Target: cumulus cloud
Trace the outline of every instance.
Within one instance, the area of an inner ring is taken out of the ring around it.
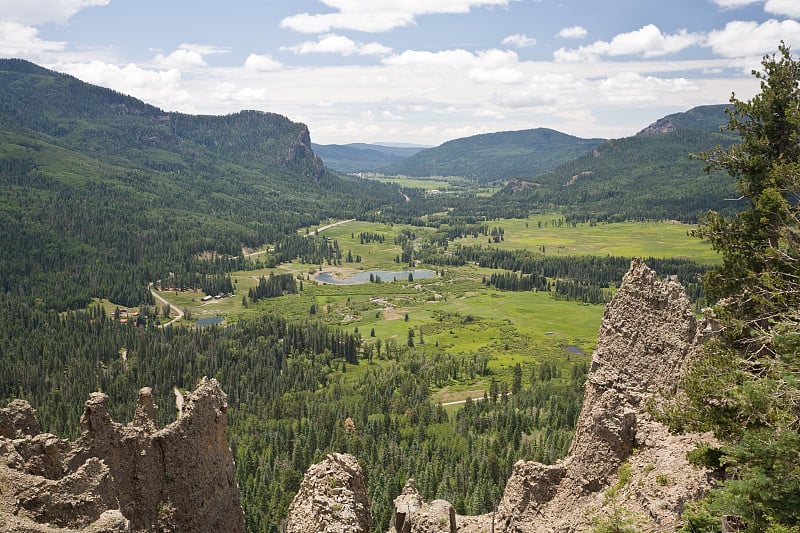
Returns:
[[[737,21],[729,22],[723,29],[710,32],[707,39],[707,43],[714,53],[731,58],[742,58],[762,55],[774,51],[778,42],[783,39],[788,45],[795,43],[800,45],[800,22],[792,20],[779,21],[772,19],[760,24],[750,21]]]
[[[70,74],[86,82],[116,90],[169,109],[179,108],[191,100],[189,93],[181,87],[181,74],[177,69],[161,70],[143,69],[132,63],[123,67],[98,61],[61,64],[56,66],[57,70]]]
[[[763,1],[764,0],[710,0],[715,4],[724,9],[733,9],[743,7],[751,4],[756,3]]]
[[[223,82],[216,90],[211,93],[211,97],[214,101],[225,104],[230,103],[240,106],[254,107],[258,104],[262,104],[267,98],[267,93],[265,88],[252,88],[248,87],[240,88],[235,83],[229,82]]]
[[[650,24],[634,31],[616,35],[610,42],[604,41],[596,41],[591,44],[574,49],[561,48],[554,53],[554,59],[559,62],[592,61],[596,60],[601,56],[612,56],[635,55],[642,56],[646,58],[661,56],[678,52],[688,47],[700,44],[703,39],[702,35],[681,30],[677,34],[667,35],[663,34],[656,25]]]
[[[506,92],[496,93],[491,98],[492,102],[498,105],[505,107],[518,109],[545,106],[555,104],[557,100],[556,96],[552,94],[546,94],[531,90],[526,89]]]
[[[8,21],[0,21],[0,56],[5,57],[21,57],[34,58],[44,52],[50,52],[63,50],[67,44],[63,42],[51,41],[47,41],[40,39],[36,28]]]
[[[712,0],[715,4],[724,9],[734,9],[757,3],[764,3],[764,11],[771,14],[792,17],[800,17],[800,3],[796,0]]]
[[[494,69],[477,68],[469,70],[468,78],[473,81],[480,83],[509,84],[513,84],[518,83],[523,80],[524,74],[520,71],[516,69],[505,67]]]
[[[523,34],[515,34],[507,36],[503,39],[502,44],[507,45],[514,46],[518,48],[522,48],[535,46],[537,42],[535,38],[529,37]]]
[[[267,72],[280,70],[283,65],[269,54],[253,54],[248,55],[244,65],[246,69],[257,71]]]
[[[3,20],[15,22],[24,25],[33,26],[48,23],[65,23],[73,15],[83,9],[88,7],[108,5],[111,0],[0,0],[0,12]]]
[[[182,70],[190,70],[194,68],[199,68],[207,66],[204,56],[214,54],[225,53],[226,50],[210,46],[193,44],[181,44],[178,49],[166,55],[160,53],[156,55],[153,61],[155,65],[164,68]]]
[[[322,3],[334,9],[333,13],[315,14],[304,13],[284,18],[280,23],[281,27],[305,33],[319,33],[328,32],[334,29],[345,29],[376,33],[413,25],[417,16],[435,14],[452,14],[467,13],[474,7],[507,5],[511,0],[450,0],[435,2],[427,0],[405,0],[401,3],[394,0],[321,0]]]
[[[694,85],[688,80],[684,78],[662,78],[654,76],[646,76],[633,72],[622,72],[601,81],[598,86],[599,91],[610,103],[621,104],[642,103],[659,101],[663,93],[685,92],[695,90]]]
[[[576,39],[582,39],[587,36],[588,32],[585,27],[579,26],[572,26],[561,29],[556,36],[563,38]]]
[[[765,11],[772,14],[800,18],[800,3],[796,0],[768,0],[765,4]]]
[[[334,34],[322,35],[317,41],[308,41],[289,47],[280,48],[300,55],[314,53],[327,53],[340,54],[344,56],[357,55],[389,55],[392,51],[392,49],[375,42],[367,43],[359,43],[345,36]]]
[[[510,51],[493,49],[474,53],[461,49],[436,52],[425,51],[407,50],[400,54],[391,56],[383,60],[384,65],[401,66],[411,66],[441,68],[453,68],[457,69],[468,68],[498,69],[506,67],[512,67],[519,62],[516,52]]]

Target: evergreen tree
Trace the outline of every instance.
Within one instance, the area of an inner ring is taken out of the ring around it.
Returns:
[[[724,169],[738,179],[738,190],[747,208],[733,219],[711,212],[695,234],[708,240],[723,259],[722,265],[707,274],[704,284],[708,295],[721,301],[715,308],[721,334],[706,345],[701,356],[692,365],[684,381],[686,398],[670,417],[677,426],[713,431],[724,444],[720,450],[706,448],[692,455],[699,463],[724,468],[725,480],[709,497],[688,511],[686,531],[719,531],[722,517],[735,515],[748,531],[797,531],[800,526],[800,322],[797,310],[800,303],[800,224],[798,203],[800,168],[800,63],[793,58],[788,47],[781,43],[778,54],[763,57],[763,71],[753,73],[761,82],[761,92],[746,103],[732,96],[729,128],[741,135],[741,144],[698,155],[713,169]]]

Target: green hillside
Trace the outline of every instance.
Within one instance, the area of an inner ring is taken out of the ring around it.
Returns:
[[[736,141],[736,136],[718,130],[726,121],[724,106],[707,106],[667,117],[635,136],[606,142],[591,152],[531,180],[516,180],[508,184],[495,198],[496,203],[516,210],[563,209],[576,219],[619,220],[634,219],[673,219],[692,221],[709,209],[731,212],[742,207],[725,199],[736,198],[733,178],[723,173],[705,174],[703,162],[691,159],[688,155],[720,145],[727,146]],[[670,131],[658,132],[668,122]]]
[[[414,176],[460,176],[477,179],[482,183],[513,178],[531,178],[567,162],[591,150],[604,141],[603,139],[583,139],[548,129],[540,128],[528,130],[503,132],[479,135],[447,142],[437,147],[428,149],[384,169],[384,173]]]
[[[91,297],[106,297],[125,305],[151,301],[146,282],[169,275],[194,280],[203,275],[219,274],[236,266],[237,259],[199,260],[200,254],[237,258],[243,247],[256,247],[326,218],[354,216],[402,198],[394,187],[327,173],[310,147],[308,128],[279,115],[250,111],[227,116],[192,116],[165,112],[133,98],[50,71],[21,60],[0,60],[0,244],[5,252],[0,259],[0,287],[2,291],[36,298],[45,306],[59,309],[85,306]]]

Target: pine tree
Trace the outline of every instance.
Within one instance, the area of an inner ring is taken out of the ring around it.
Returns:
[[[729,129],[740,133],[741,144],[698,155],[713,169],[724,169],[738,180],[738,189],[746,208],[733,219],[711,212],[695,234],[707,240],[723,259],[722,265],[708,273],[704,281],[707,294],[720,302],[714,309],[721,331],[718,337],[706,344],[700,357],[692,364],[682,386],[687,395],[670,417],[676,426],[713,431],[724,444],[720,450],[707,448],[694,454],[694,459],[708,466],[724,467],[726,480],[708,498],[688,510],[685,531],[718,531],[724,515],[735,515],[749,531],[796,531],[800,524],[800,319],[800,207],[800,62],[792,58],[789,48],[781,43],[778,54],[763,57],[763,71],[753,73],[761,82],[761,92],[746,103],[732,96]]]

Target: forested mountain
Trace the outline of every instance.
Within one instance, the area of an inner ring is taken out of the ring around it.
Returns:
[[[389,146],[377,144],[355,143],[343,145],[321,145],[312,143],[312,149],[324,162],[327,167],[336,170],[353,173],[360,172],[376,172],[391,164],[412,156],[425,148],[420,146]]]
[[[165,112],[138,100],[20,60],[0,60],[0,246],[0,291],[37,298],[46,308],[84,308],[92,297],[107,297],[125,306],[150,301],[147,282],[166,275],[225,271],[237,265],[237,260],[200,261],[197,255],[210,250],[234,259],[244,246],[257,246],[327,217],[350,217],[403,198],[394,187],[328,173],[311,149],[308,128],[279,115],[250,111],[224,116],[194,116]]]
[[[720,126],[727,123],[723,106],[704,106],[663,118],[634,136],[610,141],[570,162],[530,180],[513,180],[494,198],[498,204],[522,211],[548,206],[562,208],[578,219],[618,220],[633,219],[675,219],[692,222],[709,208],[729,213],[742,208],[735,202],[725,200],[737,197],[733,179],[720,171],[709,175],[704,172],[705,163],[690,158],[689,154],[711,149],[718,145],[727,146],[736,141],[737,135],[720,131]]]
[[[574,159],[601,144],[605,139],[584,139],[543,128],[527,130],[503,132],[479,135],[450,141],[434,148],[424,150],[409,158],[387,167],[383,171],[388,174],[400,174],[414,176],[462,176],[476,179],[482,183],[513,178],[531,178]]]
[[[693,108],[685,112],[670,114],[658,120],[642,130],[636,135],[644,135],[656,133],[662,133],[680,130],[701,130],[719,132],[721,126],[727,124],[727,117],[725,113],[726,105],[706,105]]]

